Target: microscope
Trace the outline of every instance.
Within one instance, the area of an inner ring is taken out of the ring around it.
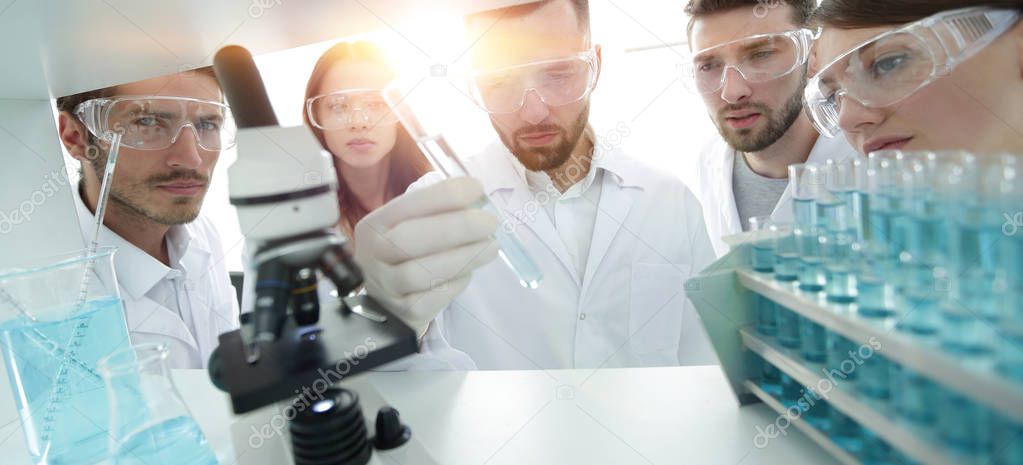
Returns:
[[[330,157],[306,127],[280,128],[251,54],[242,47],[230,46],[221,49],[214,58],[214,69],[238,125],[238,159],[229,169],[229,193],[250,251],[254,250],[250,265],[254,270],[255,310],[243,316],[241,329],[220,335],[219,344],[208,363],[212,384],[230,395],[234,413],[241,414],[291,398],[295,415],[288,420],[292,454],[296,465],[319,463],[365,465],[375,451],[399,447],[409,440],[410,430],[400,422],[397,411],[385,406],[376,417],[376,437],[370,438],[356,393],[336,386],[338,381],[417,352],[416,333],[370,296],[356,294],[364,279],[347,249],[347,240],[335,227],[339,219],[336,174]],[[340,304],[324,305],[317,296],[320,276],[332,281],[342,299]]]

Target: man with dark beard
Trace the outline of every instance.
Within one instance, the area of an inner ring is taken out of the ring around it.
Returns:
[[[713,254],[697,199],[680,181],[661,174],[625,155],[620,149],[601,144],[589,126],[590,95],[600,78],[601,48],[590,43],[589,10],[587,0],[548,0],[471,15],[467,20],[468,37],[478,40],[470,53],[472,93],[477,104],[487,112],[500,140],[469,161],[469,170],[483,185],[474,195],[487,194],[506,219],[499,227],[515,233],[545,275],[536,289],[520,286],[512,270],[493,259],[495,249],[481,239],[495,228],[465,206],[474,196],[459,194],[457,180],[425,186],[439,177],[430,174],[403,197],[373,213],[356,227],[356,256],[367,271],[367,292],[385,298],[399,316],[422,332],[424,351],[450,347],[470,357],[478,369],[555,369],[712,364],[716,362],[695,312],[687,300],[683,283],[712,261]],[[443,237],[447,247],[425,247],[438,241]]]
[[[810,162],[822,163],[828,159],[840,161],[856,155],[856,151],[841,137],[830,139],[820,137],[803,111],[802,98],[807,79],[807,64],[811,56],[812,31],[801,28],[817,4],[815,0],[791,0],[768,2],[764,0],[691,0],[685,11],[691,16],[688,31],[692,60],[686,77],[701,96],[721,136],[701,151],[696,191],[701,201],[708,229],[717,255],[722,255],[729,250],[722,237],[749,230],[749,218],[769,216],[778,221],[791,221],[791,194],[787,192],[789,165]]]
[[[73,191],[83,239],[91,240],[96,211],[110,146],[104,136],[112,131],[123,134],[98,245],[117,247],[114,257],[115,270],[132,343],[163,343],[170,348],[169,363],[172,368],[200,368],[205,366],[220,334],[238,328],[238,306],[224,262],[221,240],[212,222],[199,214],[219,154],[233,145],[234,126],[211,68],[207,68],[58,98],[59,136],[67,151],[82,164],[81,181]]]

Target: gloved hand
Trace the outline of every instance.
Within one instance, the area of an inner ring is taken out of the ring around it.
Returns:
[[[477,208],[484,195],[482,187],[475,179],[462,177],[447,180],[404,194],[367,215],[354,229],[355,260],[362,269],[367,293],[385,305],[414,330],[421,340],[431,321],[469,284],[472,271],[492,261],[497,255],[498,247],[494,237],[498,223],[496,216]]]

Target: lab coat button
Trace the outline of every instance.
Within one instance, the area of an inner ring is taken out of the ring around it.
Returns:
[[[579,316],[580,321],[581,320],[585,320],[586,319],[586,315],[585,313],[581,313]]]

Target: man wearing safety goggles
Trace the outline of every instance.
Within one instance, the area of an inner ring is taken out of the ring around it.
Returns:
[[[212,222],[199,214],[219,154],[234,145],[235,127],[212,70],[207,68],[58,98],[59,135],[67,151],[81,163],[81,181],[74,193],[83,238],[90,240],[112,133],[121,133],[121,143],[99,241],[102,246],[117,246],[114,261],[132,343],[157,342],[170,345],[171,365],[176,368],[202,368],[217,344],[217,335],[238,327],[238,307],[223,259],[224,253],[219,235]]]
[[[591,46],[586,0],[549,0],[473,15],[467,19],[469,38],[478,40],[471,52],[471,96],[487,114],[500,139],[469,161],[469,169],[483,185],[471,195],[456,194],[470,189],[457,179],[422,188],[434,179],[427,177],[407,195],[370,214],[356,229],[357,257],[394,257],[393,250],[410,251],[372,278],[377,281],[402,283],[404,291],[388,297],[388,301],[409,302],[411,313],[430,323],[425,340],[442,339],[470,357],[480,369],[541,369],[712,364],[716,361],[693,309],[687,303],[683,283],[713,260],[698,201],[680,181],[663,175],[624,155],[619,148],[602,146],[589,126],[590,95],[596,86],[602,65],[600,48]],[[515,276],[495,258],[493,217],[474,206],[481,194],[487,194],[508,221],[498,226],[515,233],[543,272],[543,280],[535,290],[516,285]],[[477,268],[471,278],[440,288],[431,284],[451,274]],[[373,244],[359,235],[377,229],[387,236],[376,251],[365,250]],[[438,211],[429,217],[404,205],[411,198]],[[415,231],[446,231],[437,235],[397,233],[415,227]]]
[[[788,165],[809,162],[823,162],[828,159],[843,160],[856,153],[842,138],[820,138],[803,112],[802,94],[807,78],[807,66],[813,34],[802,27],[816,5],[815,0],[787,0],[767,9],[761,0],[691,0],[686,9],[691,18],[688,29],[692,53],[687,62],[685,79],[691,89],[700,94],[720,135],[700,152],[696,192],[702,203],[709,233],[717,255],[723,255],[729,248],[721,238],[749,229],[749,217],[769,216],[778,221],[791,221],[791,195],[788,191],[787,169]]]

